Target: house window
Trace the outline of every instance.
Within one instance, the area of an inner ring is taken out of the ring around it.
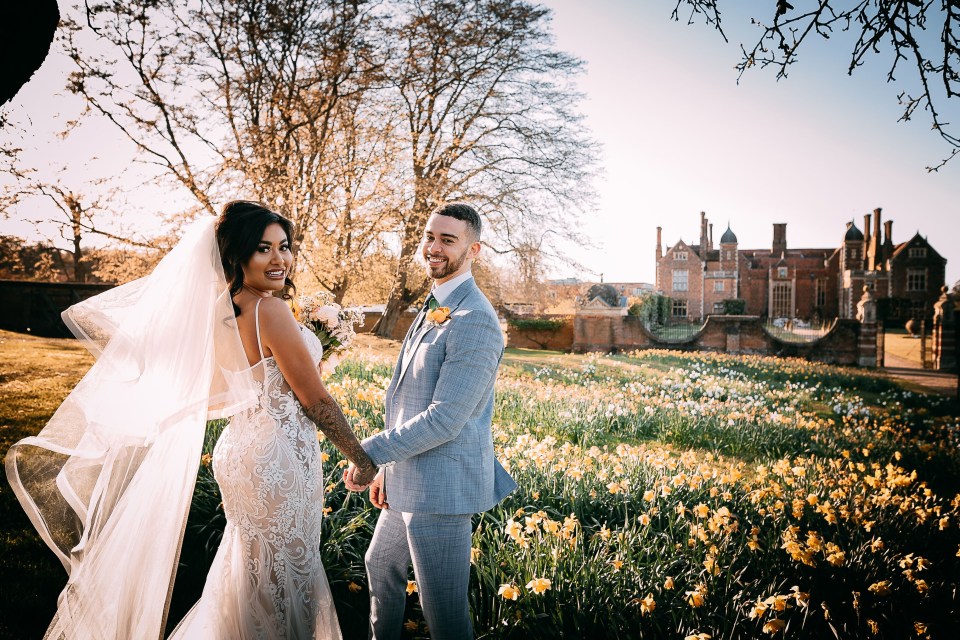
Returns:
[[[715,281],[714,284],[713,290],[716,292],[723,292],[725,289],[725,285],[724,281]]]
[[[733,260],[734,258],[734,252],[731,250],[729,250],[725,253],[727,253],[727,260]]]
[[[852,248],[850,251],[850,259],[852,260],[856,260],[860,258],[860,250],[857,248]]]
[[[815,305],[819,307],[825,307],[826,301],[827,279],[822,278],[815,281]]]
[[[780,278],[787,278],[788,276],[788,268],[786,267],[778,267],[778,271],[777,269],[779,279]]]
[[[720,315],[724,314],[724,302],[715,302],[713,305],[713,313]]]
[[[688,253],[685,251],[679,251],[674,253],[674,259],[676,260],[683,261],[687,261],[688,259]]]
[[[927,258],[927,252],[926,247],[910,247],[908,254],[909,258]]]
[[[926,291],[927,287],[926,269],[908,269],[907,274],[907,291]]]
[[[672,317],[677,318],[687,318],[687,301],[674,299],[672,302]]]
[[[673,291],[688,291],[688,270],[673,270]]]
[[[792,317],[792,287],[790,283],[778,283],[773,286],[772,297],[772,317],[779,318]]]

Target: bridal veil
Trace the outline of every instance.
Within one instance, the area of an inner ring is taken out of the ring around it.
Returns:
[[[161,638],[203,444],[206,420],[238,413],[256,402],[256,389],[240,340],[214,234],[216,219],[211,217],[195,221],[149,276],[115,288],[71,307],[62,315],[69,328],[97,360],[38,435],[17,442],[6,455],[7,479],[37,530],[70,574],[45,638]]]

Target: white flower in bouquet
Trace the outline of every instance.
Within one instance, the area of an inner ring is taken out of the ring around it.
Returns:
[[[322,306],[315,309],[310,313],[310,319],[317,321],[329,327],[333,328],[338,326],[341,309],[340,305],[335,303]]]
[[[323,372],[332,374],[335,371],[341,360],[341,357],[338,352],[332,352],[330,356],[324,359]]]
[[[293,306],[295,315],[299,321],[319,338],[323,346],[324,373],[332,373],[341,359],[345,351],[350,348],[355,337],[355,326],[363,326],[364,316],[360,309],[352,308],[345,309],[333,301],[333,296],[327,292],[320,292],[316,294],[298,296]]]

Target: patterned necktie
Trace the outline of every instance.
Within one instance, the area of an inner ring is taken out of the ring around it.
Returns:
[[[437,300],[431,292],[427,297],[424,302],[421,315],[420,322],[421,327],[430,309],[431,302]],[[420,328],[418,325],[418,330]]]

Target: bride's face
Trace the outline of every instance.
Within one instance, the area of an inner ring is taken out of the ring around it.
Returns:
[[[279,224],[274,223],[266,227],[257,249],[249,259],[242,265],[245,285],[261,291],[278,291],[282,289],[292,266],[293,259],[288,240],[282,228]]]

